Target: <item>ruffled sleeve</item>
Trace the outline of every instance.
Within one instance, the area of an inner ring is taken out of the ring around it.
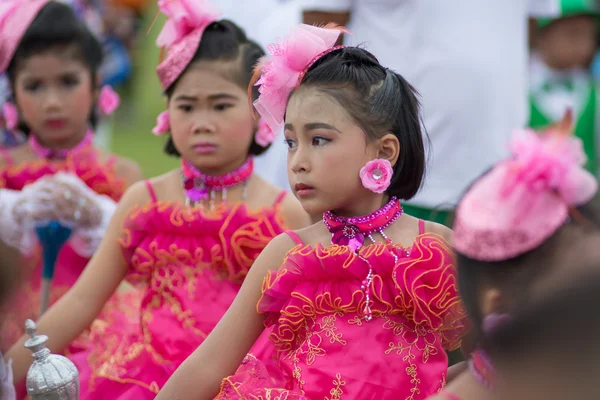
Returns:
[[[454,256],[448,243],[438,235],[426,234],[416,238],[409,257],[401,260],[396,264],[393,275],[394,281],[398,291],[396,298],[396,305],[400,308],[405,310],[407,317],[411,319],[418,325],[424,324],[439,333],[443,347],[447,350],[456,350],[460,345],[461,339],[467,331],[467,317],[460,298],[457,280]]]

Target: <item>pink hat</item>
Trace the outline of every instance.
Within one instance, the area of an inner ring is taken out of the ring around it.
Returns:
[[[43,6],[47,4],[50,0],[0,0],[0,73],[5,72],[8,67],[23,36]]]
[[[515,132],[510,142],[511,158],[495,165],[492,170],[477,181],[464,196],[457,209],[454,227],[454,246],[457,251],[476,260],[490,262],[506,260],[520,255],[536,248],[557,231],[567,220],[570,208],[587,203],[597,192],[598,184],[594,176],[582,168],[585,158],[581,140],[570,135],[570,120],[564,120],[561,124],[539,134],[531,130],[520,130]]]
[[[199,46],[204,31],[207,26],[216,21],[220,14],[218,10],[206,0],[158,0],[159,11],[167,16],[167,20],[155,43],[160,47],[167,48],[167,56],[158,66],[156,70],[163,90],[167,89],[175,82],[191,61]]]

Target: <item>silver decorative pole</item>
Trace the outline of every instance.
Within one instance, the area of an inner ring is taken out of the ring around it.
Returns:
[[[27,333],[31,338],[25,342],[25,347],[32,351],[34,359],[35,359],[28,372],[26,382],[27,391],[32,400],[79,400],[79,374],[74,364],[64,356],[51,354],[45,345],[48,339],[47,335],[38,335],[36,325],[32,320],[27,320],[25,326]]]

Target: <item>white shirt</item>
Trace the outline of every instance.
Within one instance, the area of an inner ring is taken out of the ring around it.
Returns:
[[[442,0],[302,0],[304,10],[339,11],[351,11],[351,19],[348,25],[351,35],[345,35],[346,44],[363,46],[377,57],[383,65],[403,75],[420,93],[424,124],[431,140],[431,148],[425,185],[411,203],[428,208],[453,208],[470,183],[506,154],[506,144],[513,129],[525,125],[527,120],[527,16],[531,9],[539,13],[555,6],[556,0],[465,0],[456,1]]]
[[[245,30],[248,37],[258,43],[266,50],[268,44],[276,42],[280,38],[284,38],[295,25],[301,23],[301,14],[299,2],[295,0],[255,0],[251,1],[233,0],[215,0],[214,2],[223,14],[223,18],[230,19]],[[284,143],[283,133],[280,133],[275,139],[268,151],[263,155],[255,159],[255,169],[257,173],[269,182],[283,189],[290,190],[287,172],[287,147]]]

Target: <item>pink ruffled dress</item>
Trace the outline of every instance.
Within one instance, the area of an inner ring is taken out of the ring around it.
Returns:
[[[284,231],[280,213],[281,202],[287,193],[282,192],[273,206],[252,212],[242,203],[231,206],[219,206],[208,215],[199,208],[182,207],[179,203],[158,201],[151,185],[146,182],[153,200],[142,207],[137,207],[130,211],[124,223],[121,244],[124,256],[130,267],[128,279],[133,282],[146,282],[138,320],[132,323],[118,314],[115,320],[96,321],[91,328],[92,347],[89,354],[81,353],[70,356],[80,370],[81,400],[98,399],[154,399],[159,390],[178,367],[205,339],[232,303],[254,261],[270,240]]]
[[[274,326],[270,338],[278,351],[280,368],[285,378],[275,379],[268,374],[264,364],[252,355],[247,356],[235,375],[224,380],[217,399],[329,399],[424,399],[444,388],[448,362],[445,350],[458,349],[465,327],[465,315],[458,294],[453,255],[447,242],[438,235],[425,233],[422,221],[421,232],[410,248],[388,244],[372,244],[362,248],[359,253],[370,262],[375,272],[371,290],[373,319],[367,322],[364,317],[365,296],[360,286],[369,271],[368,265],[345,246],[333,245],[326,247],[304,245],[294,233],[289,234],[299,243],[288,254],[281,268],[266,277],[263,286],[263,296],[258,305],[258,311],[267,315],[267,325]]]
[[[70,155],[63,161],[50,161],[41,159],[33,162],[15,164],[10,157],[7,152],[3,152],[5,166],[0,171],[0,188],[19,190],[45,176],[53,175],[59,172],[70,172],[76,175],[86,184],[97,193],[109,196],[117,202],[124,192],[125,183],[116,176],[114,165],[117,157],[112,157],[105,161],[99,160],[97,151],[90,146]],[[2,325],[0,329],[1,351],[5,350],[17,340],[24,332],[24,323],[27,318],[37,320],[40,306],[42,259],[41,248],[36,248],[32,254],[26,256],[21,267],[22,277],[22,285],[12,299],[2,311]],[[77,254],[68,242],[59,254],[52,284],[51,297],[51,304],[59,299],[76,281],[90,259]],[[69,351],[75,351],[85,346],[85,340],[82,336],[72,347]]]

